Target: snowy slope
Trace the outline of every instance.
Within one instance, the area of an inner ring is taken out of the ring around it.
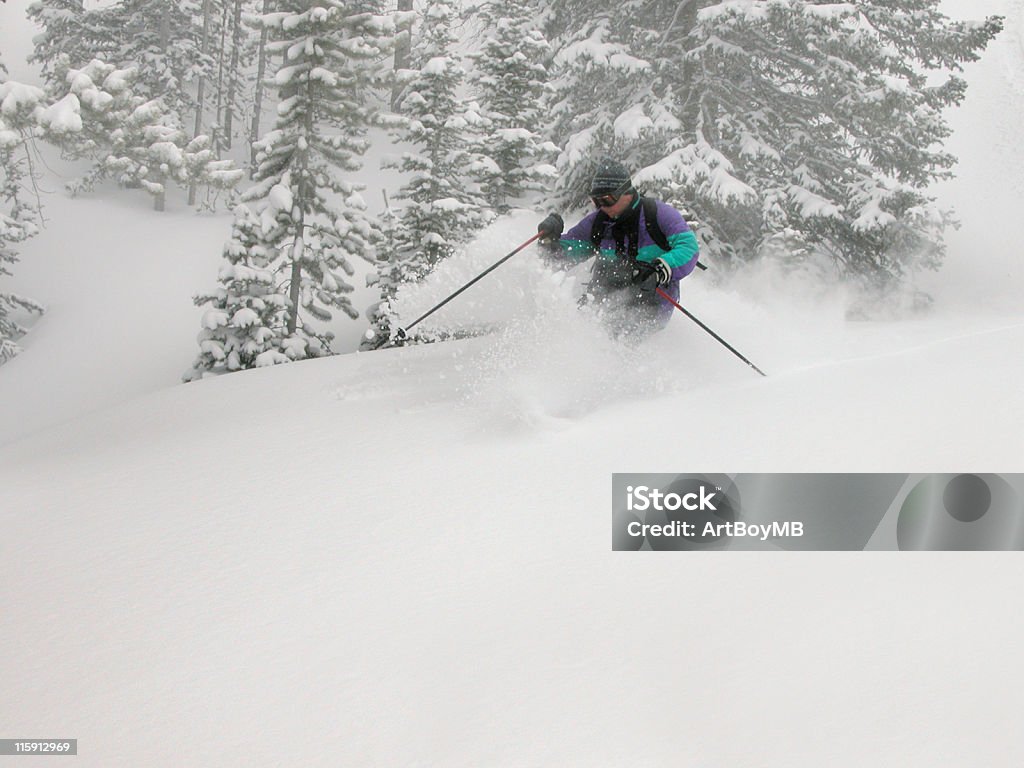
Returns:
[[[1024,671],[1014,648],[1024,622],[1012,604],[1024,567],[1014,555],[828,553],[615,554],[609,548],[611,472],[1024,471],[1023,314],[1016,218],[1021,206],[1024,153],[1015,139],[1024,79],[1022,0],[947,3],[962,16],[1009,12],[1008,30],[967,74],[971,89],[953,140],[962,165],[941,193],[964,217],[946,269],[931,282],[938,301],[932,314],[901,320],[848,323],[841,292],[821,294],[766,270],[724,287],[702,274],[684,284],[687,306],[771,375],[763,380],[682,317],[639,351],[612,344],[574,306],[577,275],[552,275],[525,252],[444,310],[439,322],[505,322],[500,335],[453,343],[331,358],[179,386],[194,352],[198,315],[190,294],[211,285],[229,220],[173,208],[161,217],[138,195],[73,201],[49,195],[50,228],[24,248],[15,286],[51,308],[23,342],[27,352],[0,370],[0,737],[77,737],[83,766],[957,766],[1018,766],[1024,759],[1017,723]],[[403,318],[417,315],[530,235],[535,216],[521,213],[493,227],[433,280],[401,295]],[[0,51],[10,52],[8,11],[25,0],[0,5]]]
[[[0,402],[18,403],[18,408],[0,409],[0,444],[41,428],[174,383],[187,366],[195,351],[200,311],[192,305],[191,296],[214,279],[219,242],[231,220],[223,215],[201,215],[180,208],[163,214],[152,212],[146,195],[118,193],[102,201],[88,198],[70,200],[54,194],[44,212],[48,219],[46,230],[23,246],[13,281],[19,291],[42,302],[47,310],[20,344],[29,351],[4,366],[0,380]]]
[[[760,380],[741,365],[719,369],[716,384],[635,399],[613,393],[564,419],[567,397],[552,363],[488,372],[493,342],[485,339],[304,363],[173,388],[0,449],[5,516],[0,591],[8,631],[0,637],[5,686],[0,718],[10,733],[50,732],[81,738],[79,761],[87,765],[621,765],[906,766],[1017,765],[1024,756],[1011,719],[1022,698],[1019,686],[1005,686],[1024,671],[1006,644],[1024,628],[999,586],[1020,577],[1020,564],[999,556],[816,555],[626,556],[609,552],[609,490],[612,471],[818,471],[1015,469],[1024,443],[1024,393],[1005,384],[1021,367],[1004,352],[1024,344],[1024,324]],[[510,377],[548,376],[543,398],[501,399]],[[520,355],[542,354],[522,343]]]

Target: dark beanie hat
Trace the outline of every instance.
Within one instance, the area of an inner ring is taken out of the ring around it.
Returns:
[[[626,193],[633,185],[628,171],[623,164],[609,157],[602,159],[599,163],[591,184],[590,194],[593,196],[606,194],[619,195]]]

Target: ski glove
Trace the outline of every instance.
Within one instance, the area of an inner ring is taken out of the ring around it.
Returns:
[[[672,276],[672,269],[662,258],[655,258],[651,263],[659,286],[666,286],[671,282]]]
[[[564,222],[561,216],[556,213],[552,213],[540,223],[537,230],[540,234],[542,240],[556,240],[560,238],[564,229]]]
[[[659,281],[658,274],[651,264],[641,262],[644,268],[638,269],[632,285],[627,291],[627,295],[631,298],[630,305],[642,307],[659,306],[661,301],[658,292]]]

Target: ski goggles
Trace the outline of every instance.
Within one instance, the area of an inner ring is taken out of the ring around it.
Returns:
[[[596,208],[607,207],[611,207],[617,203],[621,196],[606,194],[605,195],[591,196],[591,200]]]
[[[630,190],[632,186],[632,180],[625,182],[611,193],[596,195],[591,195],[590,198],[596,208],[606,207],[610,207],[616,204],[622,196]]]

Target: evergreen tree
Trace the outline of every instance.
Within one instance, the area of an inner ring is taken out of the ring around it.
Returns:
[[[548,14],[553,23],[568,23],[567,16],[581,19],[574,37],[561,39],[556,57],[558,94],[552,106],[558,138],[565,148],[560,161],[567,183],[559,190],[563,203],[578,202],[585,193],[589,159],[596,151],[612,151],[639,171],[633,178],[676,204],[689,204],[706,227],[697,230],[709,259],[750,259],[779,246],[829,256],[839,273],[883,286],[918,268],[937,268],[943,253],[941,234],[952,218],[927,194],[930,183],[947,176],[955,159],[940,148],[949,131],[941,111],[962,101],[966,83],[956,74],[964,62],[973,61],[1002,26],[997,16],[980,23],[953,23],[938,11],[939,0],[884,0],[832,3],[798,0],[721,4],[701,0],[684,4],[625,2],[612,12],[572,3]]]
[[[472,175],[483,167],[483,159],[473,151],[473,132],[483,124],[478,105],[460,100],[459,91],[466,75],[454,50],[452,23],[458,12],[458,0],[429,0],[414,36],[411,56],[416,68],[398,102],[404,119],[398,132],[400,139],[415,149],[386,164],[399,169],[411,178],[395,197],[409,202],[397,215],[378,269],[378,276],[383,293],[381,302],[370,309],[372,327],[364,346],[375,347],[387,341],[390,334],[390,300],[400,283],[423,278],[489,220],[491,214]]]
[[[229,372],[288,361],[280,350],[288,298],[278,288],[278,278],[272,270],[281,257],[274,247],[268,245],[261,221],[249,207],[241,204],[236,210],[231,238],[225,246],[223,254],[226,263],[222,266],[218,279],[220,286],[216,292],[195,297],[197,306],[209,305],[202,319],[202,329],[198,338],[200,351],[191,370],[183,377],[187,382],[209,374]]]
[[[32,299],[3,289],[3,279],[12,275],[10,267],[18,261],[15,247],[37,233],[38,206],[33,202],[25,185],[32,180],[31,170],[27,168],[29,141],[36,131],[39,110],[43,101],[43,93],[40,89],[5,80],[3,66],[0,62],[0,366],[20,352],[17,341],[26,331],[17,318],[19,313],[43,313],[43,307]]]
[[[122,33],[120,26],[123,19],[118,6],[106,6],[86,10],[84,0],[36,0],[27,7],[27,15],[41,30],[33,39],[33,52],[29,57],[30,62],[38,64],[48,89],[58,91],[64,88],[67,70],[81,68],[94,59],[109,60],[117,53]]]
[[[70,69],[80,69],[97,59],[121,69],[134,69],[137,73],[135,91],[148,100],[159,98],[178,124],[184,125],[195,112],[197,98],[195,82],[212,71],[212,59],[202,49],[202,0],[127,0],[86,8],[82,0],[35,0],[27,12],[41,29],[35,40],[31,60],[39,63],[49,88],[59,90],[66,88],[66,72]]]
[[[542,111],[540,100],[548,77],[545,62],[549,56],[549,45],[537,25],[533,0],[490,0],[481,9],[484,35],[479,51],[471,57],[477,67],[473,80],[484,116],[489,122],[486,138],[486,154],[495,162],[483,180],[486,199],[497,212],[507,212],[511,203],[528,192],[548,188],[556,175],[556,169],[550,164],[558,147],[541,139]]]
[[[544,110],[550,136],[562,150],[557,162],[558,180],[555,196],[562,205],[575,206],[585,200],[598,160],[605,155],[615,155],[630,167],[641,167],[659,157],[657,148],[681,128],[672,114],[672,99],[655,93],[650,84],[651,65],[644,57],[632,54],[630,40],[648,14],[636,15],[639,10],[634,3],[621,13],[618,6],[605,8],[577,0],[544,3],[540,16],[554,48],[550,66],[551,79]],[[634,130],[616,130],[616,125],[626,129],[623,114],[658,115],[647,123],[643,135]],[[693,0],[678,7],[693,8],[698,0]]]
[[[395,237],[399,229],[398,217],[388,203],[381,222],[385,239],[381,244],[375,270],[367,276],[367,287],[376,287],[379,292],[379,299],[367,308],[366,314],[369,325],[361,343],[361,348],[368,350],[377,349],[390,341],[397,327],[397,314],[394,304],[401,286],[405,283],[414,281],[420,276],[415,274],[407,274],[407,265],[396,245]]]
[[[111,177],[124,186],[141,188],[153,196],[155,209],[164,210],[168,184],[174,182],[184,187],[199,183],[215,189],[230,189],[241,180],[243,173],[229,161],[219,161],[212,150],[209,137],[202,135],[189,140],[184,130],[173,114],[169,114],[160,100],[147,100],[135,93],[135,69],[121,70],[97,60],[80,70],[71,70],[67,76],[68,92],[62,96],[62,101],[71,100],[82,117],[81,130],[63,135],[60,145],[71,156],[93,158],[96,164],[84,177],[69,186],[74,193],[90,190],[100,179]]]
[[[84,43],[82,35],[82,23],[85,13],[83,0],[36,0],[26,9],[26,14],[42,31],[33,38],[34,50],[28,60],[32,63],[38,63],[44,80],[49,82],[56,76],[54,71],[73,66],[79,66],[86,62],[76,60],[81,54],[79,47]],[[86,61],[94,57],[91,51]]]
[[[150,100],[159,98],[176,124],[184,125],[197,106],[193,84],[199,77],[208,72],[211,65],[209,57],[203,55],[199,8],[194,0],[123,0],[108,11],[108,19],[120,26],[118,32],[119,49],[107,61],[122,67],[134,67],[137,72],[136,89],[139,95]]]
[[[138,105],[120,125],[119,129],[114,135],[113,144],[103,164],[103,172],[116,178],[125,187],[140,187],[154,197],[154,209],[163,211],[165,206],[167,186],[171,181],[187,185],[192,164],[189,155],[207,148],[206,142],[201,141],[196,145],[187,142],[184,131],[164,110],[160,100],[151,100]]]
[[[276,126],[261,142],[254,184],[243,197],[254,205],[261,225],[247,228],[248,248],[275,255],[274,271],[282,275],[286,299],[282,329],[264,340],[272,346],[260,353],[260,359],[277,362],[329,354],[332,334],[322,326],[332,319],[332,310],[340,310],[352,318],[359,316],[348,297],[353,289],[347,280],[354,272],[352,258],[372,259],[374,243],[379,236],[360,193],[362,187],[344,178],[340,172],[357,171],[367,145],[365,130],[378,119],[370,100],[370,88],[384,83],[382,59],[387,55],[395,33],[394,20],[379,14],[375,3],[346,0],[279,0],[276,10],[261,19],[271,34],[267,52],[282,58],[275,77],[280,101]],[[260,364],[239,356],[239,365]]]

